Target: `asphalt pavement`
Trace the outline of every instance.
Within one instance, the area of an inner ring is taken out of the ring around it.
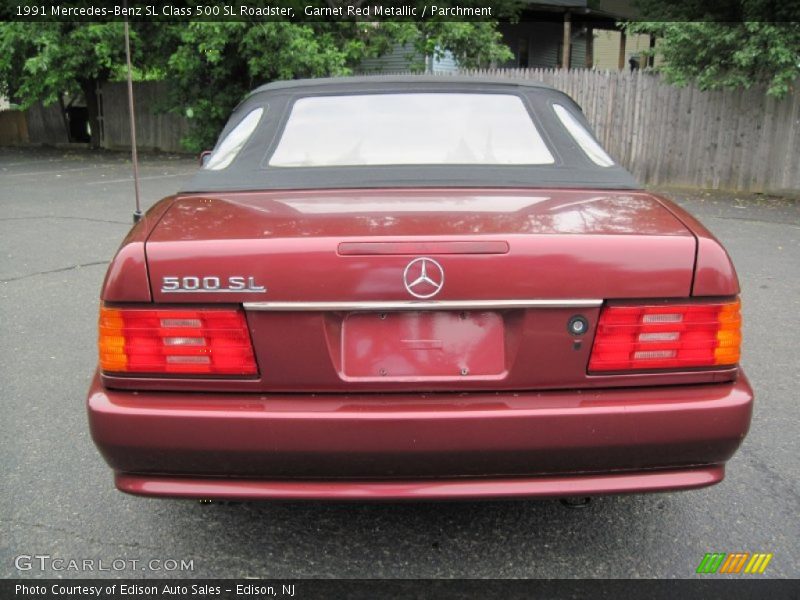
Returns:
[[[800,487],[798,483],[798,424],[800,420],[800,203],[763,196],[671,191],[671,196],[696,215],[725,243],[737,267],[742,284],[745,340],[743,363],[758,397],[751,431],[720,484],[700,491],[598,498],[585,509],[567,509],[556,500],[391,504],[262,503],[231,505],[130,497],[114,490],[111,472],[92,444],[85,417],[85,396],[96,361],[95,336],[99,292],[107,264],[131,224],[133,193],[130,164],[125,154],[0,148],[0,387],[3,415],[0,431],[0,577],[293,577],[411,578],[466,577],[692,577],[705,552],[767,552],[775,554],[763,578],[800,576]],[[187,157],[144,155],[141,168],[144,207],[175,191],[197,165]],[[94,561],[94,570],[53,569],[54,558]],[[191,571],[170,571],[170,560],[191,562]]]

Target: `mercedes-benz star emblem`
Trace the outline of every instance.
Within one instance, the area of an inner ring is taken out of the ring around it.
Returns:
[[[418,298],[423,299],[434,297],[442,288],[444,283],[444,271],[441,265],[436,261],[430,258],[425,257],[421,257],[413,260],[406,266],[403,275],[404,283],[407,290],[410,294]]]

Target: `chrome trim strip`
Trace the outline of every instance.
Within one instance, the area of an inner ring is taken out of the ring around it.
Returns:
[[[202,294],[207,293],[233,293],[237,294],[244,293],[258,293],[262,294],[267,291],[264,289],[231,289],[227,288],[211,289],[205,289],[201,288],[193,289],[168,289],[162,288],[159,292],[163,294],[172,293],[198,293]]]
[[[460,310],[498,309],[535,308],[582,308],[597,307],[602,305],[603,299],[555,299],[549,300],[535,299],[506,300],[455,300],[423,301],[409,300],[387,301],[335,302],[283,302],[279,301],[269,302],[245,302],[243,306],[246,310],[259,311],[405,311],[428,310]]]

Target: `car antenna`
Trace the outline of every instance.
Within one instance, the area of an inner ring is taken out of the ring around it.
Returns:
[[[135,195],[135,210],[133,214],[133,219],[134,223],[139,222],[142,217],[142,213],[140,203],[140,190],[137,147],[134,108],[134,103],[132,79],[132,70],[130,48],[130,44],[129,27],[127,15],[127,0],[123,3],[125,8],[124,29],[125,46],[127,69],[127,89],[130,123],[131,150],[132,158]]]

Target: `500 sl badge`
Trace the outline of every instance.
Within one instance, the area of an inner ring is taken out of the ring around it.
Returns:
[[[222,293],[259,293],[266,292],[266,287],[258,285],[253,276],[230,276],[226,278],[222,278],[215,276],[185,276],[181,277],[173,276],[164,276],[162,280],[161,293],[203,293],[207,292]]]

